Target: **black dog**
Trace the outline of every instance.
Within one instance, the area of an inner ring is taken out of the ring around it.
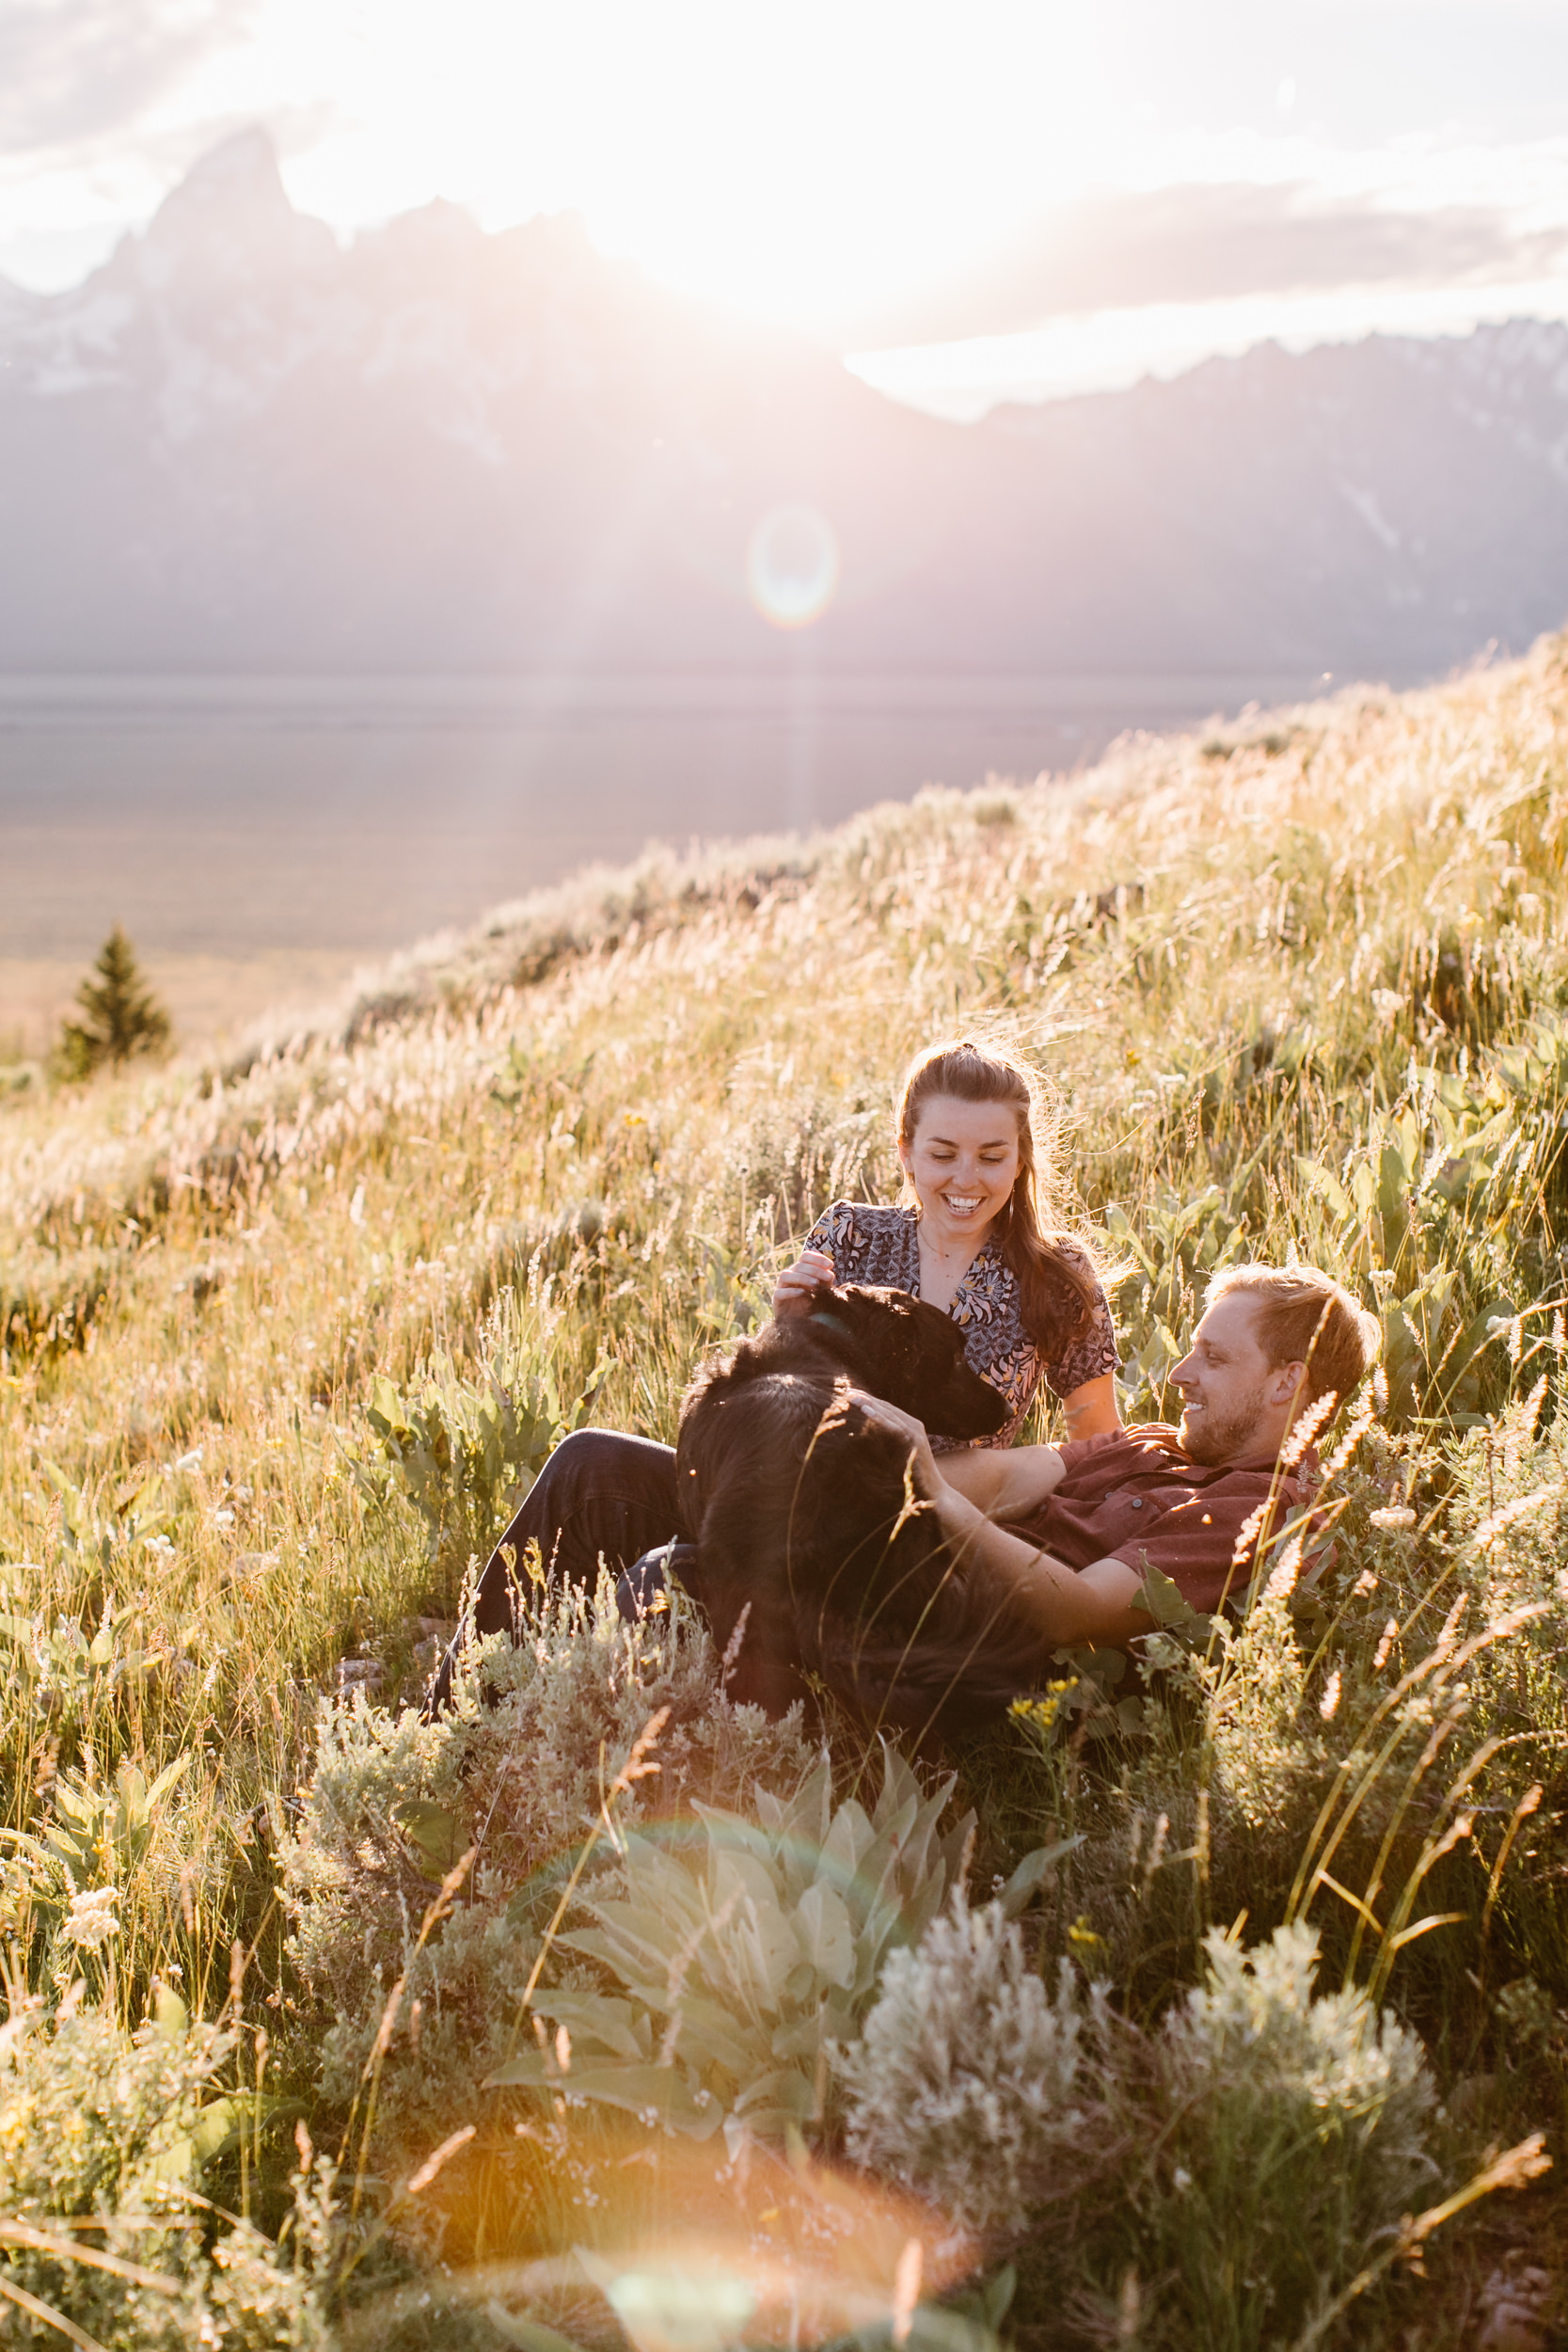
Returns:
[[[849,1394],[856,1386],[911,1411],[935,1435],[962,1439],[996,1434],[1007,1416],[1004,1398],[966,1364],[961,1331],[942,1311],[894,1290],[845,1284],[821,1293],[806,1316],[774,1322],[700,1373],[684,1401],[675,1459],[681,1515],[697,1544],[691,1581],[721,1650],[733,1650],[730,1694],[781,1712],[815,1677],[863,1716],[917,1730],[953,1726],[983,1695],[964,1677],[976,1645],[968,1636],[969,1601],[930,1508],[911,1487],[907,1444],[866,1420]]]

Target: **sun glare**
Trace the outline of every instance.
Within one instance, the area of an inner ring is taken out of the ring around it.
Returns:
[[[759,314],[808,325],[958,264],[995,229],[1108,159],[1112,117],[1102,100],[1107,79],[1075,14],[1053,1],[1031,13],[993,4],[962,12],[929,3],[895,8],[872,0],[850,10],[807,0],[790,10],[711,0],[650,8],[628,0],[589,0],[571,10],[456,0],[436,14],[418,0],[380,9],[266,0],[256,40],[271,79],[295,104],[314,82],[308,136],[285,169],[294,200],[342,226],[402,210],[439,191],[494,228],[546,209],[580,208],[602,249],[636,260],[664,283]],[[211,68],[214,99],[232,103],[233,59]]]

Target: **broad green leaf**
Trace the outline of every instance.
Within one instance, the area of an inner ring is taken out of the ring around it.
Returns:
[[[762,1855],[751,1853],[736,1844],[711,1849],[710,1874],[711,1900],[716,1911],[728,1900],[748,1898],[761,1906],[777,1908],[777,1878]]]
[[[875,1833],[868,1818],[858,1803],[850,1799],[834,1815],[821,1851],[826,1863],[836,1864],[842,1881],[853,1876],[863,1857],[875,1842]]]
[[[432,1880],[443,1880],[464,1854],[469,1841],[466,1827],[454,1815],[425,1800],[409,1799],[393,1807],[392,1818],[418,1853],[423,1875]]]
[[[147,1792],[146,1800],[149,1810],[157,1804],[177,1784],[187,1770],[190,1760],[189,1752],[181,1752],[157,1776]]]
[[[683,1990],[676,2000],[673,2013],[682,2021],[676,2044],[682,2056],[702,2073],[710,2062],[718,2063],[737,2081],[744,2080],[757,2063],[757,2051],[744,2026],[720,2001]]]
[[[305,2114],[305,2105],[298,2100],[244,2091],[222,2096],[200,2108],[187,2138],[194,2169],[203,2169],[223,2158],[258,2129]]]
[[[578,2258],[586,2274],[601,2288],[632,2344],[663,2347],[663,2352],[721,2352],[740,2340],[756,2305],[755,2292],[746,2280],[706,2270],[695,2273],[646,2264],[636,2269],[619,2267],[578,2248]]]
[[[706,2138],[722,2123],[724,2105],[711,2093],[696,2092],[675,2066],[632,2065],[573,2067],[563,2084],[558,2074],[546,2072],[542,2053],[526,2053],[498,2069],[486,2078],[485,2088],[521,2087],[563,2090],[572,2097],[599,2102],[642,2117],[648,2116],[700,2141]]]
[[[1186,1600],[1171,1579],[1151,1565],[1146,1565],[1144,1580],[1133,1598],[1133,1605],[1152,1616],[1159,1627],[1188,1626],[1197,1622],[1198,1614]]]
[[[152,2020],[158,2032],[166,2039],[177,2042],[182,2041],[188,2027],[188,2012],[185,2003],[167,1982],[159,1979],[154,1985],[152,2007]]]
[[[1036,1850],[1025,1855],[1011,1874],[999,1899],[1005,1915],[1009,1918],[1017,1916],[1024,1908],[1047,1873],[1054,1865],[1085,1842],[1084,1834],[1080,1834]]]
[[[1341,1224],[1349,1224],[1354,1219],[1356,1212],[1350,1198],[1337,1177],[1320,1161],[1299,1152],[1295,1157],[1295,1167],[1308,1188],[1323,1200]]]
[[[807,1889],[796,1914],[796,1931],[801,1953],[825,1981],[847,1987],[854,1979],[854,1926],[843,1899],[829,1887],[819,1883]]]
[[[151,2178],[179,2185],[188,2183],[197,2165],[191,2136],[182,2134],[167,2139],[155,2142],[147,2159],[147,2169]]]
[[[593,1994],[546,1991],[535,1994],[532,2005],[541,2014],[565,2026],[576,2042],[579,2036],[594,2035],[607,2050],[641,2064],[651,2058],[651,2031],[646,2014],[626,2000]]]
[[[504,2342],[519,2347],[521,2352],[580,2352],[580,2348],[571,2340],[540,2322],[512,2313],[496,2298],[492,2298],[484,2305],[485,2314]]]
[[[756,2111],[764,2108],[800,2122],[815,2120],[818,2111],[816,2087],[808,2075],[799,2068],[786,2066],[759,2075],[744,2087],[736,2102],[736,2114],[756,2124]]]

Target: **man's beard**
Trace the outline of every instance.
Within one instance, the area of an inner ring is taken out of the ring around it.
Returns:
[[[1207,1467],[1217,1467],[1258,1451],[1252,1441],[1264,1409],[1261,1388],[1243,1403],[1222,1417],[1208,1406],[1190,1422],[1184,1406],[1180,1429],[1181,1444],[1194,1460]]]

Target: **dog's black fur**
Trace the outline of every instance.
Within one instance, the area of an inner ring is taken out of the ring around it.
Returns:
[[[912,1489],[906,1441],[868,1422],[849,1392],[860,1387],[916,1415],[933,1435],[963,1439],[995,1434],[1006,1419],[1006,1400],[966,1364],[961,1329],[941,1310],[895,1290],[846,1284],[822,1292],[806,1316],[773,1322],[700,1372],[683,1404],[676,1458],[682,1515],[697,1544],[696,1587],[721,1649],[734,1648],[730,1693],[781,1713],[816,1677],[863,1717],[918,1731],[951,1727],[1007,1701],[1024,1681],[997,1649],[990,1628],[972,1632],[973,1606],[928,1504]]]

